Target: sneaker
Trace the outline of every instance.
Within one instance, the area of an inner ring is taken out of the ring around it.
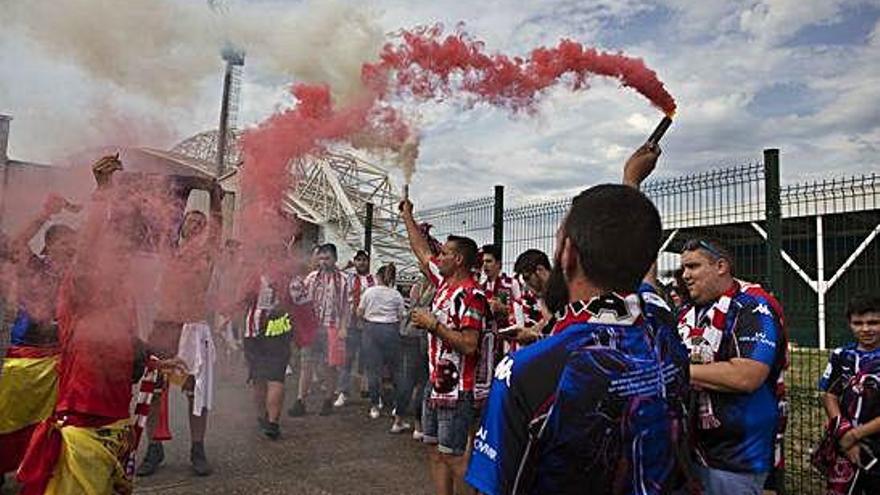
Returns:
[[[266,416],[264,415],[265,416],[258,417],[257,422],[258,420],[258,426],[261,430],[265,430],[266,429],[269,422]]]
[[[378,404],[378,408],[379,410],[383,409],[384,405],[381,396],[380,396]]]
[[[330,399],[326,399],[323,403],[319,413],[320,416],[328,416],[332,414],[333,410],[333,401]]]
[[[380,416],[380,411],[378,407],[374,406],[370,407],[369,416],[372,419],[378,419]]]
[[[164,449],[162,444],[157,442],[151,442],[148,447],[147,452],[142,462],[137,471],[137,476],[144,477],[154,474],[164,460]]]
[[[418,441],[422,441],[424,436],[423,432],[419,430],[414,430],[412,436],[413,440]]]
[[[292,407],[288,411],[288,415],[292,417],[300,417],[306,415],[306,408],[303,399],[297,399]]]
[[[266,425],[262,430],[264,435],[271,440],[277,440],[281,434],[280,429],[280,425],[274,422],[266,421]]]
[[[412,428],[412,425],[406,422],[396,422],[392,424],[389,433],[394,434],[398,434],[407,431]]]
[[[190,459],[193,470],[197,476],[207,476],[212,473],[212,469],[206,458],[204,448],[204,444],[201,442],[194,442],[192,445]]]
[[[338,408],[344,406],[346,402],[346,397],[344,393],[340,392],[337,398],[333,404],[333,408],[334,407]]]

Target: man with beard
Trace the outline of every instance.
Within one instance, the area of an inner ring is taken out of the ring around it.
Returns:
[[[212,183],[210,194],[210,224],[204,213],[196,210],[189,211],[184,216],[176,246],[166,259],[159,290],[158,312],[148,342],[149,348],[164,358],[171,358],[179,354],[182,335],[190,342],[208,340],[201,347],[214,348],[210,336],[208,294],[215,257],[218,253],[222,228],[222,200],[223,192],[218,183]],[[206,358],[204,371],[197,376],[189,375],[181,387],[188,399],[189,424],[191,444],[190,459],[192,470],[198,476],[211,475],[212,469],[206,457],[204,443],[211,393],[209,384],[213,362]],[[154,402],[147,431],[150,442],[146,455],[138,470],[138,476],[153,475],[164,460],[164,449],[162,444],[155,436],[155,427],[159,412],[159,402],[162,392],[167,393],[170,388],[166,382],[163,391],[154,395]]]
[[[35,426],[50,415],[55,402],[57,382],[57,364],[58,344],[56,314],[58,291],[62,277],[72,261],[76,251],[76,232],[64,224],[52,224],[44,233],[44,246],[40,256],[30,251],[29,241],[54,217],[66,209],[79,210],[62,197],[53,194],[47,197],[40,214],[26,224],[9,247],[4,271],[9,278],[3,281],[6,291],[5,298],[11,322],[10,347],[4,350],[3,368],[0,372],[0,450],[0,474],[15,471],[23,456]]]
[[[411,324],[428,332],[429,383],[426,389],[423,411],[423,441],[431,446],[429,463],[436,494],[441,495],[453,495],[455,485],[461,485],[467,464],[467,454],[472,427],[478,418],[474,395],[481,382],[491,376],[491,355],[481,354],[480,344],[482,335],[486,330],[488,305],[473,272],[477,265],[477,245],[471,238],[450,236],[436,257],[432,256],[431,248],[414,219],[412,203],[405,199],[400,206],[412,250],[418,259],[422,270],[437,289],[430,311],[415,309],[411,315]]]
[[[489,400],[475,442],[466,480],[480,492],[492,495],[530,493],[554,494],[593,493],[622,493],[657,494],[671,492],[681,463],[684,396],[687,384],[686,352],[675,334],[674,320],[668,308],[649,285],[639,284],[650,272],[660,246],[661,228],[659,214],[651,202],[634,188],[621,185],[599,185],[578,194],[558,231],[554,268],[549,287],[562,280],[567,303],[559,312],[553,335],[506,357],[496,368]],[[660,150],[646,146],[635,153],[626,169],[652,170]]]

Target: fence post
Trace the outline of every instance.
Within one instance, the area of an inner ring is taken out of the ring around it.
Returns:
[[[766,278],[768,291],[773,292],[777,297],[781,297],[783,272],[781,253],[782,247],[782,224],[780,190],[779,155],[779,149],[764,149],[764,158],[765,202],[766,227],[767,232],[766,255]]]
[[[503,252],[504,230],[503,220],[504,210],[504,185],[496,185],[494,191],[494,210],[493,233],[493,244],[497,247],[495,248]]]
[[[366,203],[366,207],[364,225],[364,245],[363,249],[368,253],[372,255],[371,250],[372,239],[373,217],[373,211],[374,205],[370,202]]]

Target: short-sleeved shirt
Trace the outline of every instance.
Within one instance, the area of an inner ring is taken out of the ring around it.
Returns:
[[[255,338],[274,333],[267,332],[270,323],[287,315],[284,291],[277,288],[279,284],[275,282],[267,275],[263,273],[253,284],[255,293],[249,302],[245,316],[244,338]],[[281,333],[289,333],[289,328],[287,331]]]
[[[524,288],[522,294],[522,302],[525,320],[525,325],[528,327],[533,326],[543,319],[542,306],[543,302],[540,297],[528,288]],[[541,329],[548,334],[551,328]]]
[[[880,349],[868,351],[859,350],[854,342],[836,349],[831,353],[825,370],[819,381],[818,388],[822,391],[837,396],[842,415],[856,425],[864,424],[873,419],[880,416],[880,397],[877,390],[880,385]],[[880,435],[873,435],[874,440],[880,440]]]
[[[349,314],[350,306],[348,280],[344,273],[336,268],[332,270],[316,270],[308,274],[304,280],[294,277],[290,285],[290,292],[293,302],[297,304],[311,302],[317,322],[321,327],[335,327],[341,324]]]
[[[360,306],[364,311],[364,320],[368,322],[379,323],[396,323],[400,321],[405,309],[403,296],[396,290],[392,288],[384,286],[374,286],[366,289],[363,293],[360,299]]]
[[[432,404],[442,406],[453,406],[464,393],[473,393],[478,382],[491,380],[491,356],[487,356],[481,349],[469,355],[462,354],[450,344],[433,334],[428,334],[428,345],[429,378],[432,385],[430,400]],[[438,321],[452,331],[475,331],[482,335],[487,327],[488,303],[475,277],[470,276],[460,281],[452,282],[442,276],[436,263],[432,259],[428,265],[428,274],[431,281],[437,288],[431,307],[431,311]]]
[[[481,277],[480,283],[483,291],[488,299],[498,298],[503,303],[507,305],[507,313],[506,318],[500,319],[493,315],[492,319],[498,328],[503,328],[512,324],[524,325],[524,319],[522,294],[523,292],[518,280],[504,273],[500,273],[494,280],[490,280],[485,274]]]
[[[356,314],[356,311],[360,305],[363,295],[367,289],[376,286],[376,279],[373,275],[368,273],[363,275],[355,272],[356,273],[349,273],[347,282],[348,288],[348,296],[350,300],[350,306],[353,314]],[[359,318],[352,318],[351,324],[358,329],[362,322]]]
[[[696,431],[698,451],[703,462],[711,468],[734,472],[755,473],[768,473],[774,465],[774,444],[778,426],[779,409],[776,382],[785,364],[786,350],[780,322],[769,300],[754,293],[741,291],[739,284],[735,284],[712,305],[701,307],[684,306],[679,314],[679,332],[696,362],[721,362],[736,358],[752,359],[768,366],[771,370],[764,382],[753,393],[726,393],[707,391],[713,415],[720,425],[708,428],[701,428]]]
[[[532,493],[570,493],[572,485],[592,493],[617,493],[614,480],[631,485],[642,473],[649,493],[664,493],[676,458],[671,449],[680,438],[683,398],[688,380],[687,353],[676,336],[673,315],[659,297],[644,297],[653,291],[643,286],[641,295],[607,294],[589,301],[578,301],[568,305],[559,318],[557,334],[506,356],[496,368],[492,388],[475,442],[465,481],[485,495]],[[628,476],[614,478],[624,469]],[[619,493],[637,493],[633,489]]]

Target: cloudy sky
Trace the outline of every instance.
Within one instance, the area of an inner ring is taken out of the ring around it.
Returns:
[[[758,159],[764,147],[781,147],[783,182],[880,171],[880,0],[647,1],[603,0],[484,1],[480,2],[392,0],[365,2],[216,1],[215,11],[196,1],[158,0],[125,2],[111,11],[99,0],[29,1],[0,0],[0,11],[13,15],[0,37],[0,112],[14,115],[10,154],[17,159],[50,162],[78,147],[114,143],[168,147],[187,136],[216,125],[222,70],[217,55],[223,35],[240,36],[248,50],[240,122],[252,126],[289,101],[284,88],[292,80],[327,80],[343,89],[360,62],[374,54],[385,35],[403,27],[438,23],[453,26],[460,22],[491,51],[523,56],[536,46],[554,44],[563,36],[602,49],[642,58],[655,70],[679,103],[678,119],[664,141],[664,153],[658,175],[670,176]],[[597,78],[588,91],[553,90],[544,95],[535,115],[517,116],[479,105],[466,110],[455,104],[434,103],[418,109],[423,140],[413,192],[422,205],[432,205],[490,194],[493,183],[507,184],[514,202],[566,194],[591,183],[617,179],[624,159],[649,133],[661,115],[636,93]]]

